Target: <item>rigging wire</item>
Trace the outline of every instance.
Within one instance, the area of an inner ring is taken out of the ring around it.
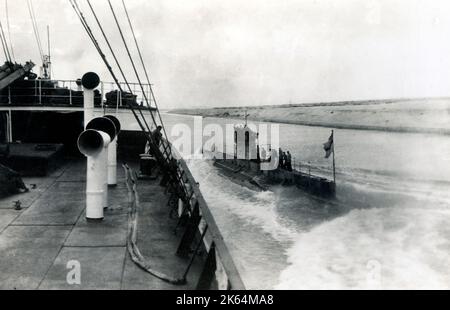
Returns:
[[[40,47],[41,53],[43,56],[44,54],[44,50],[42,46],[42,41],[40,35],[39,29],[35,12],[33,2],[33,0],[29,0],[30,5],[32,14],[33,15],[33,19],[35,26],[36,32]]]
[[[141,89],[142,93],[147,105],[149,108],[150,114],[153,122],[157,127],[157,123],[151,110],[147,96],[144,89],[133,59],[128,46],[127,44],[120,25],[119,23],[113,7],[110,0],[108,0],[109,5],[115,21],[119,31],[121,37],[127,52],[129,58],[133,68],[133,70],[135,74]],[[169,147],[169,151],[171,155],[171,150]]]
[[[173,159],[172,151],[170,147],[166,147],[163,142],[164,153],[169,156],[166,158],[160,152],[159,147],[150,131],[150,130],[147,124],[147,131],[144,127],[141,120],[137,114],[132,104],[127,102],[127,104],[132,112],[135,118],[145,135],[150,144],[154,146],[158,151],[154,153],[158,160],[164,162],[167,166]],[[118,80],[106,57],[102,51],[94,35],[78,5],[76,0],[69,0],[73,8],[79,17],[82,24],[95,46],[98,51],[120,90],[123,90]],[[126,44],[127,51],[138,79],[142,90],[143,90],[142,83],[141,82],[132,58],[127,45]],[[117,22],[122,38],[125,44],[127,43],[124,39],[123,34],[118,23],[117,18],[115,18]],[[183,185],[181,190],[187,198],[187,190]],[[176,181],[181,182],[180,184],[184,184],[179,178],[178,171],[176,174]],[[141,109],[138,109],[145,123],[147,123]],[[148,106],[148,101],[147,97],[143,91],[144,97]],[[152,118],[155,125],[156,125],[156,122],[152,112],[151,114]],[[128,83],[127,84],[131,93],[133,93]],[[110,2],[110,6],[114,14],[114,11]]]
[[[0,22],[0,36],[4,53],[5,53],[6,61],[11,62],[11,57],[10,55],[8,46],[5,35],[4,34],[3,27],[1,21]]]
[[[37,44],[39,53],[41,58],[42,62],[44,62],[44,59],[42,46],[40,37],[35,17],[34,10],[31,0],[27,0],[27,3],[28,9],[32,23],[33,29]]]
[[[166,131],[165,126],[163,126],[163,122],[162,119],[156,99],[154,93],[153,88],[150,81],[147,69],[146,68],[140,48],[134,31],[134,27],[133,26],[124,0],[122,0],[123,7],[133,36],[134,40],[143,69],[147,82],[149,86],[151,98],[150,99],[150,104],[152,100],[153,100],[159,119],[160,122],[163,128],[164,134],[166,139],[168,139],[168,137]]]
[[[122,88],[112,68],[107,60],[98,43],[82,12],[81,11],[76,0],[69,0],[72,6],[80,20],[88,35],[102,58],[109,71],[113,77],[119,89],[123,92]],[[144,127],[141,120],[135,111],[133,105],[127,102],[127,104],[131,110],[141,129],[144,133],[147,139],[153,147],[159,148],[158,144],[156,143],[152,134],[151,133],[147,123],[141,109],[138,109],[140,114],[143,118],[144,122],[147,126],[147,131]],[[168,149],[163,145],[164,150],[166,153],[169,149],[169,156],[168,160],[172,161],[173,157],[170,145]],[[166,163],[166,158],[158,152],[154,153],[158,159]],[[131,93],[133,93],[127,81],[125,81]],[[156,122],[154,118],[152,113],[151,113],[153,121],[156,126]],[[186,195],[186,189],[183,185],[183,190]],[[145,95],[146,102],[148,106],[148,101]],[[143,85],[140,83],[141,89]],[[180,180],[177,181],[181,182]]]
[[[79,18],[89,37],[93,43],[98,53],[99,53],[107,68],[114,80],[117,86],[122,93],[123,90],[119,81],[107,59],[100,46],[87,22],[87,21],[84,16],[76,1],[77,0],[69,0],[74,10]]]
[[[154,124],[157,127],[157,123],[151,110],[148,100],[138,73],[132,57],[120,26],[118,22],[117,17],[110,1],[108,1],[115,20],[117,25],[124,44],[131,62],[138,81],[148,108]],[[168,145],[166,146],[163,139],[162,147],[163,145],[164,153],[168,156],[167,160],[172,161],[174,157],[173,156],[171,147]],[[150,142],[159,149],[159,145],[154,143],[153,137],[150,133],[150,129],[149,129],[146,121],[141,109],[138,109],[144,121],[147,126],[149,134]],[[187,196],[187,190],[183,185],[183,190],[185,195]],[[127,86],[132,94],[133,92],[127,82]],[[166,158],[160,154],[162,156],[162,160],[166,162]],[[177,182],[182,182],[178,179],[179,177],[177,173]],[[76,0],[72,0],[75,2],[76,4]],[[168,141],[167,137],[165,141]]]
[[[87,0],[87,2],[92,13],[101,32],[113,57],[118,68],[121,74],[123,79],[126,80],[125,75],[113,49],[107,37],[94,9],[91,4],[89,0]]]
[[[96,14],[94,9],[89,0],[87,0],[87,2],[93,15],[107,45],[113,57],[118,68],[127,87],[131,94],[132,93],[133,93],[127,79],[121,66],[112,47],[103,28]],[[144,121],[146,126],[150,132],[150,128],[141,110],[139,109],[141,115]]]
[[[93,42],[94,46],[99,53],[103,60],[105,60],[105,56],[101,50],[101,49],[98,43],[92,33],[83,15],[76,2],[69,0],[69,1],[74,9],[74,10],[79,18],[88,35],[92,42]],[[118,83],[118,81],[114,73],[111,71],[112,69],[109,64],[110,63],[106,63],[108,69],[112,75],[113,79]],[[119,87],[120,89],[120,84]]]
[[[120,91],[123,92],[123,90],[117,77],[108,61],[106,57],[94,36],[92,31],[87,22],[76,1],[77,0],[69,0],[72,7],[79,18],[86,32],[93,43],[95,47],[102,59]],[[131,104],[127,103],[135,118],[142,131],[146,134],[147,139],[151,142],[153,142],[153,137],[149,134],[149,130],[146,130],[141,121],[134,108]]]
[[[2,45],[3,51],[5,55],[5,61],[9,62],[8,56],[8,52],[7,52],[4,42],[3,37],[0,33],[0,38]]]
[[[5,10],[6,14],[7,28],[9,40],[12,57],[15,63],[16,60],[13,46],[11,37],[10,24],[9,15],[8,0],[5,0]]]
[[[92,31],[78,6],[76,0],[68,0],[72,5],[88,35],[96,48],[114,79],[119,89],[123,90],[113,70],[101,49]],[[157,147],[158,150],[155,155],[159,161],[163,161],[167,165],[173,162],[173,157],[169,143],[169,156],[166,158],[163,156],[167,154],[167,150],[163,144],[164,150],[164,155],[159,151],[159,147],[150,131],[146,131],[142,124],[131,103],[127,102],[127,103],[142,130],[145,134],[147,139],[152,145]],[[149,103],[137,71],[132,57],[127,45],[113,8],[110,1],[108,0],[110,7],[115,19],[120,33],[137,78],[147,104],[154,123],[156,125],[155,119],[151,111]],[[153,269],[146,263],[143,265],[138,265],[151,274],[165,281],[175,284],[180,284],[185,283],[186,278],[179,279],[175,279]],[[176,179],[181,187],[185,195],[188,193],[183,181],[179,179],[178,167],[176,173]],[[130,255],[134,255],[139,254],[139,249],[135,247],[134,251],[129,251]],[[131,93],[133,93],[126,79],[124,79]],[[145,123],[145,118],[142,113],[141,109],[137,109],[140,111]],[[141,258],[143,258],[141,254],[137,259]],[[130,246],[129,241],[126,246]]]
[[[150,113],[152,119],[155,126],[158,126],[155,118],[151,109],[151,107],[137,70],[125,38],[111,2],[112,1],[108,0],[109,5],[120,34],[133,68],[135,74],[141,89],[143,95]],[[160,115],[161,126],[164,131],[165,139],[167,142],[167,147],[163,139],[162,146],[164,150],[164,153],[167,153],[168,160],[172,161],[174,158],[170,144],[166,133],[165,128]],[[179,168],[177,165],[177,170],[175,173],[175,177],[176,181],[183,185],[180,186],[186,198],[189,196],[188,191],[184,185],[184,181],[180,178],[179,174]],[[133,30],[132,31],[136,44],[137,40]],[[131,22],[127,13],[128,20],[131,26],[132,26]],[[150,81],[148,79],[148,73],[147,78],[149,86],[151,87]],[[158,115],[160,111],[157,109]],[[142,62],[142,56],[141,59]]]
[[[109,5],[115,21],[119,31],[121,37],[132,65],[135,74],[142,92],[144,98],[149,109],[150,114],[154,124],[157,126],[157,123],[151,110],[147,96],[144,89],[138,73],[134,62],[124,36],[116,15],[110,0],[108,0]]]
[[[114,9],[110,0],[108,0],[109,5],[120,34],[133,68],[135,74],[147,105],[154,124],[157,126],[156,120],[151,110],[151,107],[148,99],[137,70],[130,51],[127,44],[126,40],[124,36],[119,22],[115,13]],[[166,134],[162,120],[161,121],[161,127],[163,128],[165,136],[165,140],[162,141],[162,145],[164,152],[167,156],[169,161],[171,161],[174,159],[173,152]],[[175,180],[181,184],[181,189],[186,198],[189,196],[186,188],[184,185],[184,180],[180,179],[179,172],[179,168],[177,165],[177,170],[175,173]],[[163,141],[167,141],[167,146],[165,142]],[[134,37],[137,43],[135,35]]]
[[[84,25],[87,32],[96,47],[97,51],[98,51],[109,68],[108,69],[113,76],[118,87],[121,93],[124,92],[117,77],[113,72],[112,68],[106,60],[106,57],[103,52],[91,29],[87,23],[87,21],[80,9],[76,0],[73,0],[74,5],[73,6],[82,21],[83,25]],[[150,129],[141,110],[138,109],[140,114],[142,117],[147,130],[141,125],[141,129],[144,131],[150,132]],[[131,87],[122,71],[121,71],[126,84],[131,94],[132,92]],[[111,47],[113,55],[117,61],[117,59]],[[117,62],[117,63],[120,68],[120,64]],[[108,43],[109,42],[105,36]],[[137,121],[140,122],[140,120]],[[100,26],[101,28],[101,23]]]

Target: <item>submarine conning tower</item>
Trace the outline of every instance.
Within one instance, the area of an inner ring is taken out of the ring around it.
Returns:
[[[234,128],[234,159],[247,160],[259,160],[259,149],[258,140],[259,134],[255,131],[250,128],[247,124],[243,125],[236,125]]]

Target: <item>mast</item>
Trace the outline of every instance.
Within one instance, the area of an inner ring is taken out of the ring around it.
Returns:
[[[332,149],[333,155],[333,177],[334,183],[336,183],[336,179],[335,164],[335,147],[334,134],[334,130],[332,130],[332,134],[333,144],[332,142],[333,151]]]
[[[50,50],[50,29],[48,24],[47,26],[47,30],[48,46],[48,55],[50,61],[50,55],[51,57]]]
[[[51,55],[50,36],[50,29],[48,24],[47,26],[47,37],[48,51],[47,55],[44,55],[43,58],[43,62],[44,78],[47,79],[51,79]]]

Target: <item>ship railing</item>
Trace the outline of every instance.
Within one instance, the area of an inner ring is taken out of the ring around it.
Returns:
[[[106,94],[115,92],[121,95],[115,95],[116,100],[115,104],[119,107],[127,107],[127,105],[122,99],[128,95],[136,96],[135,101],[139,106],[146,106],[146,99],[148,100],[151,107],[155,106],[152,100],[151,91],[152,84],[143,83],[142,86],[138,83],[128,83],[128,85],[125,83],[119,83],[123,91],[124,89],[124,94],[122,94],[117,86],[114,82],[101,82],[100,86],[102,95],[102,101],[108,99],[105,98]],[[130,93],[130,88],[131,90],[131,94]]]
[[[79,80],[59,80],[37,79],[30,82],[18,83],[9,86],[0,92],[0,105],[9,105],[13,106],[17,105],[24,106],[30,105],[55,106],[83,106],[83,91]],[[102,107],[106,105],[118,108],[124,108],[128,107],[126,100],[131,100],[134,106],[144,105],[145,97],[151,99],[150,92],[151,84],[143,84],[143,91],[138,83],[129,83],[132,93],[127,92],[121,93],[119,89],[115,83],[102,81],[94,92],[94,97],[95,105]],[[129,89],[124,83],[120,83],[122,89]]]
[[[321,163],[304,160],[299,159],[298,157],[292,156],[291,159],[291,166],[293,171],[306,175],[328,178],[332,175],[332,171],[327,169],[319,164]],[[262,162],[270,160],[270,156],[271,144],[260,144],[259,147],[259,160]],[[220,149],[217,150],[217,151],[223,159],[232,159],[236,156],[234,154],[228,153]],[[253,157],[252,161],[256,161],[257,159]]]
[[[307,161],[303,162],[293,157],[292,160],[292,170],[303,174],[321,176],[325,177],[328,176],[325,172],[321,170],[314,164],[309,161]]]
[[[310,161],[302,160],[297,157],[291,156],[291,166],[293,171],[310,176],[314,175],[318,177],[323,177],[327,178],[332,175],[332,171],[328,171],[325,169],[321,169],[318,164]],[[270,153],[266,152],[265,156],[261,151],[262,149],[260,146],[260,157],[261,161],[270,160]],[[270,144],[263,146],[270,150]]]
[[[203,270],[197,285],[197,289],[243,290],[245,286],[228,248],[212,214],[210,209],[201,192],[199,185],[191,173],[185,161],[180,155],[174,147],[172,151],[177,160],[180,179],[186,184],[190,191],[188,194],[190,198],[182,213],[189,215],[189,222],[183,235],[177,253],[182,256],[187,255],[190,251],[195,239],[191,228],[195,229],[197,237],[202,241],[207,254]]]

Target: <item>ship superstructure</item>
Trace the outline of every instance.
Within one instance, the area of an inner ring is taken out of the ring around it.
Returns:
[[[7,60],[0,73],[0,142],[4,151],[0,156],[0,162],[22,177],[26,191],[0,198],[0,289],[169,289],[179,287],[186,289],[245,289],[244,284],[199,187],[182,158],[178,157],[167,137],[152,87],[145,69],[146,82],[136,74],[137,82],[133,83],[123,73],[121,82],[102,51],[76,1],[71,1],[71,5],[113,78],[113,83],[102,82],[93,71],[73,80],[50,80],[51,67],[49,58],[40,77],[32,73],[33,63],[29,62],[22,66]],[[107,146],[117,141],[118,163],[116,167],[117,186],[97,188],[106,206],[90,203],[89,193],[93,194],[91,185],[94,178],[106,183],[106,174],[98,175],[90,173],[89,158],[100,145]],[[123,114],[132,115],[139,130],[118,129],[117,123],[112,125],[114,133],[107,129],[108,114],[115,114],[119,123]],[[141,160],[146,144],[150,146],[147,155],[155,163],[148,179],[140,179],[136,177],[143,166]],[[86,206],[101,208],[101,216],[93,222]],[[99,134],[103,142],[94,137],[85,139],[82,148],[80,140],[86,131]],[[164,132],[156,139],[153,131],[160,126]],[[139,50],[128,12],[126,11],[132,34]],[[99,28],[101,24],[88,0]],[[109,3],[113,17],[117,21],[114,7]],[[132,68],[137,67],[130,54]],[[142,55],[139,49],[140,60],[143,67]]]

